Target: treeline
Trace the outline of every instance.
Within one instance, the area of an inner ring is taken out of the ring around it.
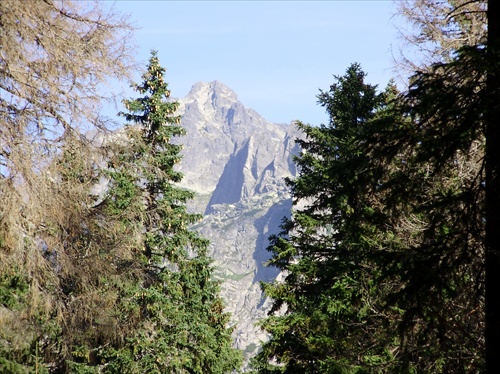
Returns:
[[[274,301],[270,316],[259,323],[271,335],[252,364],[257,373],[500,373],[499,346],[500,333],[499,286],[499,169],[500,73],[498,69],[500,34],[495,22],[500,20],[498,5],[479,1],[409,1],[399,3],[400,12],[417,31],[404,35],[422,54],[420,61],[400,60],[404,67],[414,71],[406,91],[400,93],[392,82],[382,91],[366,82],[366,75],[358,64],[352,64],[318,99],[329,115],[329,123],[317,127],[302,123],[297,124],[306,137],[298,142],[303,150],[295,160],[300,171],[298,178],[288,180],[295,206],[292,217],[284,221],[281,233],[271,238],[269,265],[283,270],[284,281],[265,283],[261,287]]]
[[[187,212],[186,203],[194,195],[175,186],[183,176],[173,169],[180,160],[180,146],[172,144],[172,139],[185,134],[175,114],[178,104],[170,99],[164,71],[154,51],[140,83],[133,86],[139,97],[124,101],[123,128],[111,133],[112,121],[99,116],[105,90],[102,85],[112,79],[128,80],[136,69],[129,44],[131,28],[127,20],[112,13],[98,2],[42,1],[7,0],[0,3],[0,197],[0,373],[229,373],[241,366],[241,353],[232,347],[231,329],[207,253],[208,241],[187,228],[202,217]]]

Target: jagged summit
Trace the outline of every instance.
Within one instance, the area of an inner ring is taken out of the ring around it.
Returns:
[[[211,100],[223,98],[230,102],[234,103],[238,101],[238,97],[236,93],[227,86],[216,80],[211,82],[198,82],[194,84],[185,99],[186,100],[192,99],[197,101],[204,102]],[[215,102],[214,105],[218,105]]]
[[[288,153],[290,149],[283,149],[290,146],[290,126],[269,122],[252,109],[246,107],[239,101],[235,92],[225,85],[217,81],[196,83],[186,97],[179,100],[180,105],[179,113],[182,117],[182,125],[189,135],[180,140],[184,145],[183,160],[179,167],[184,174],[183,186],[203,194],[212,194],[216,190],[212,204],[233,202],[244,196],[248,197],[266,187],[268,178],[264,178],[263,173],[272,174],[277,178],[289,173]]]
[[[180,102],[181,105],[180,110],[181,114],[184,110],[188,114],[192,114],[192,112],[202,112],[207,119],[210,119],[212,123],[218,123],[225,120],[223,119],[234,106],[243,106],[238,100],[237,94],[224,84],[218,81],[213,81],[211,82],[199,82],[193,85],[189,93]]]
[[[236,126],[242,123],[252,126],[256,124],[263,124],[268,122],[254,110],[246,107],[239,101],[236,93],[227,86],[217,80],[210,82],[199,82],[193,85],[189,93],[180,102],[179,114],[186,118],[185,123],[196,122],[198,130],[203,129],[208,131],[211,126],[220,129],[220,125]]]
[[[239,100],[235,92],[220,82],[197,82],[186,97],[179,100],[182,126],[186,129],[187,135],[178,139],[183,146],[183,158],[177,169],[185,175],[180,185],[196,192],[196,198],[192,207],[198,213],[204,212],[204,219],[195,226],[211,242],[210,254],[214,259],[226,304],[237,326],[234,335],[237,347],[243,349],[248,356],[255,353],[260,340],[265,339],[265,334],[254,323],[266,314],[267,303],[263,301],[259,281],[271,281],[277,276],[277,269],[263,267],[269,256],[267,249],[269,235],[278,233],[283,217],[290,215],[291,201],[284,178],[295,176],[296,170],[292,157],[299,152],[294,140],[300,136],[297,127],[269,122],[252,109],[245,107]]]

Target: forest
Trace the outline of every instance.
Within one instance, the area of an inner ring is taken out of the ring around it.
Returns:
[[[296,141],[302,150],[294,159],[299,176],[286,179],[294,204],[293,213],[269,239],[270,266],[281,270],[281,280],[261,283],[263,292],[272,302],[271,314],[257,323],[268,335],[247,369],[252,373],[327,373],[500,373],[500,91],[500,3],[480,0],[397,0],[397,11],[415,30],[403,37],[422,56],[417,62],[402,54],[397,59],[398,75],[406,77],[403,85],[391,81],[382,89],[366,81],[367,73],[355,61],[317,96],[318,103],[328,114],[329,122],[318,126],[299,121],[295,124],[304,136]],[[181,146],[173,140],[186,135],[156,50],[152,51],[140,82],[132,85],[136,97],[124,101],[116,119],[103,116],[103,106],[115,98],[104,95],[102,87],[114,80],[129,82],[140,68],[129,40],[135,29],[128,19],[98,1],[6,0],[0,2],[0,321],[0,373],[234,373],[242,371],[243,354],[233,346],[231,316],[226,312],[208,249],[209,241],[191,227],[202,219],[186,207],[195,194],[178,186],[183,177],[175,166],[182,163]]]

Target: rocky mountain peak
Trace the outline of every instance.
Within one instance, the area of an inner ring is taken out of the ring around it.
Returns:
[[[297,173],[292,156],[300,151],[294,140],[300,136],[297,126],[272,123],[238,101],[236,93],[219,81],[196,83],[186,97],[179,100],[181,124],[187,131],[187,135],[177,140],[183,145],[183,158],[177,169],[185,175],[180,185],[197,193],[191,209],[204,215],[204,219],[193,227],[211,242],[210,253],[215,261],[216,276],[220,281],[227,308],[233,315],[233,321],[237,326],[234,332],[236,346],[245,351],[247,358],[254,354],[258,348],[259,341],[266,338],[266,334],[253,324],[267,313],[268,304],[262,297],[259,281],[272,281],[278,274],[277,269],[264,267],[264,263],[270,258],[267,249],[269,235],[278,233],[283,217],[289,215],[292,206],[288,188],[284,181],[284,177],[292,177]]]
[[[269,122],[252,109],[246,107],[239,101],[235,92],[219,81],[196,83],[186,97],[179,100],[179,113],[182,117],[182,125],[186,130],[188,135],[179,141],[184,145],[183,158],[179,171],[184,172],[183,186],[202,194],[213,194],[210,204],[233,203],[243,197],[251,197],[255,193],[269,186],[269,177],[278,179],[290,173],[290,153],[296,133],[295,127],[282,124],[277,124]]]
[[[199,82],[193,85],[190,91],[186,97],[180,101],[180,111],[188,114],[194,116],[201,114],[213,125],[222,124],[228,115],[231,116],[237,109],[243,106],[239,103],[237,94],[224,84],[218,81],[211,82]]]
[[[214,81],[210,82],[199,82],[193,85],[190,91],[184,100],[187,102],[190,101],[194,101],[205,104],[205,103],[209,103],[213,106],[223,106],[236,103],[238,100],[237,94],[226,85],[218,81]]]

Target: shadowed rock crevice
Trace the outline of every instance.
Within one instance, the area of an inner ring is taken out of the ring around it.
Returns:
[[[249,154],[249,141],[246,141],[242,148],[230,157],[224,169],[213,194],[208,204],[204,214],[209,214],[213,213],[212,205],[216,204],[228,204],[237,203],[242,197],[245,179],[244,172],[245,165]]]
[[[269,245],[269,235],[279,233],[281,224],[285,218],[290,218],[292,207],[292,199],[288,199],[274,204],[268,209],[265,215],[255,220],[254,225],[258,234],[256,242],[256,249],[254,252],[254,258],[256,265],[253,282],[256,283],[263,281],[268,282],[276,278],[279,273],[278,269],[274,267],[269,267],[265,266],[266,262],[270,259],[271,255],[267,249]]]

